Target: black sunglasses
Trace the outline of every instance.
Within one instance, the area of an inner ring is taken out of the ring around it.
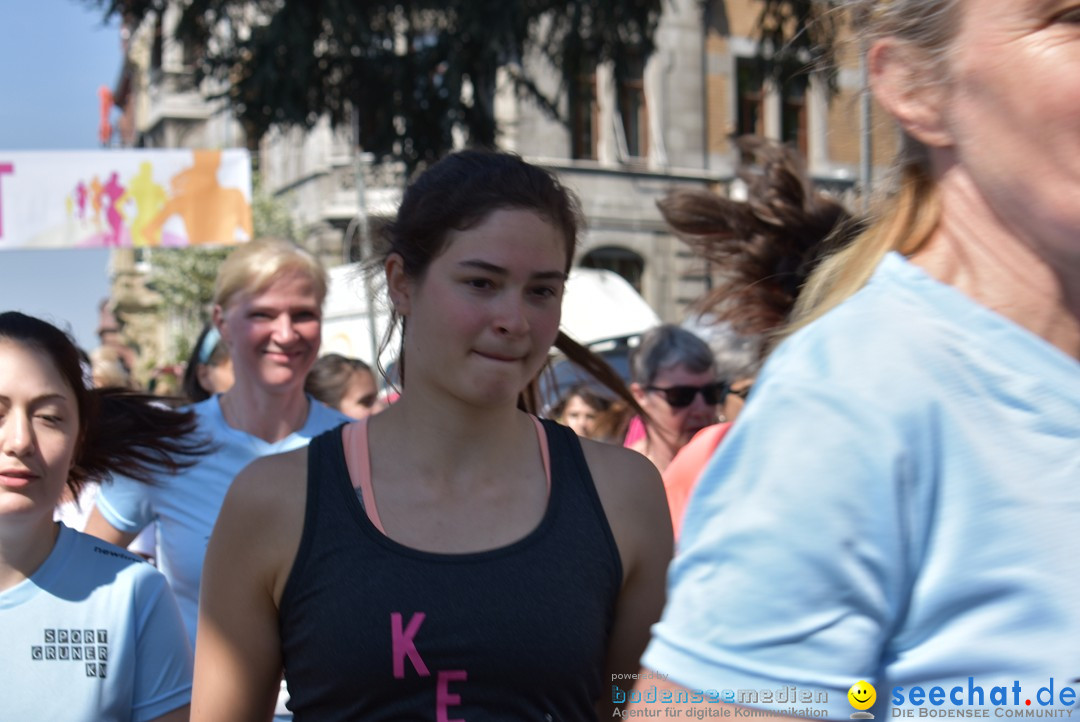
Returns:
[[[716,405],[725,398],[729,390],[728,384],[722,382],[716,382],[700,386],[675,386],[666,388],[653,386],[646,387],[647,391],[661,392],[668,404],[673,408],[684,408],[691,404],[699,392],[707,405]]]

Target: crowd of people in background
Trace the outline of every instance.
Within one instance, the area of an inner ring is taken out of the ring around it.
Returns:
[[[676,715],[733,700],[707,699],[704,690],[810,688],[827,691],[826,716],[847,717],[852,684],[878,685],[877,715],[905,702],[900,690],[923,686],[1076,684],[1080,670],[1080,565],[1072,543],[1080,518],[1080,171],[1080,95],[1038,85],[1047,76],[1080,77],[1080,15],[1066,4],[992,0],[849,0],[867,51],[871,91],[903,134],[894,188],[873,214],[860,218],[813,185],[797,153],[757,137],[738,140],[746,200],[680,189],[658,204],[672,232],[721,279],[681,324],[664,323],[633,339],[627,379],[560,330],[562,297],[581,231],[579,200],[552,173],[509,153],[464,149],[431,165],[409,183],[396,218],[382,229],[383,254],[367,272],[383,274],[400,342],[392,385],[359,359],[319,351],[327,274],[315,256],[292,242],[259,238],[235,249],[219,268],[209,320],[166,397],[135,390],[131,354],[113,339],[86,355],[56,326],[17,312],[0,312],[0,706],[4,719],[230,720],[253,719],[606,720],[629,702]],[[554,352],[582,368],[586,380],[552,391],[540,379]]]

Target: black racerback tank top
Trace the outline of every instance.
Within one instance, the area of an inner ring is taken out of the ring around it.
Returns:
[[[500,720],[595,720],[595,703],[606,689],[602,675],[622,574],[620,557],[576,435],[569,429],[545,419],[551,466],[551,488],[547,508],[539,525],[521,539],[504,547],[475,553],[441,554],[411,549],[388,538],[374,527],[357,498],[345,463],[341,427],[315,438],[309,446],[306,512],[300,546],[280,603],[280,624],[283,659],[295,720],[430,720],[439,722]]]

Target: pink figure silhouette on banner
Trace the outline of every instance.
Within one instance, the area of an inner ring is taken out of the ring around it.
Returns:
[[[81,220],[85,219],[86,204],[87,198],[87,187],[85,183],[80,180],[75,189],[75,199],[78,218]]]
[[[103,199],[107,200],[106,207],[106,218],[110,231],[106,238],[106,245],[121,246],[121,233],[123,229],[124,216],[120,210],[118,201],[125,194],[125,188],[119,183],[118,174],[114,171],[110,175],[106,184],[102,190]]]

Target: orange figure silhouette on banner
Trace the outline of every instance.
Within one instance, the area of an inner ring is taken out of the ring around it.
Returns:
[[[99,100],[99,139],[102,145],[108,145],[111,140],[113,128],[110,121],[110,115],[114,100],[113,94],[109,88],[105,86],[100,86],[98,90]]]
[[[171,180],[172,196],[152,220],[142,229],[142,235],[145,240],[152,243],[160,236],[162,227],[171,216],[179,215],[185,224],[188,244],[231,244],[236,241],[235,231],[238,227],[250,238],[253,232],[250,206],[241,190],[234,188],[224,188],[218,182],[217,173],[221,160],[221,151],[194,151],[194,165],[174,175]]]
[[[96,228],[101,228],[101,215],[103,186],[97,175],[94,175],[89,183],[90,199],[92,211],[92,219]]]

